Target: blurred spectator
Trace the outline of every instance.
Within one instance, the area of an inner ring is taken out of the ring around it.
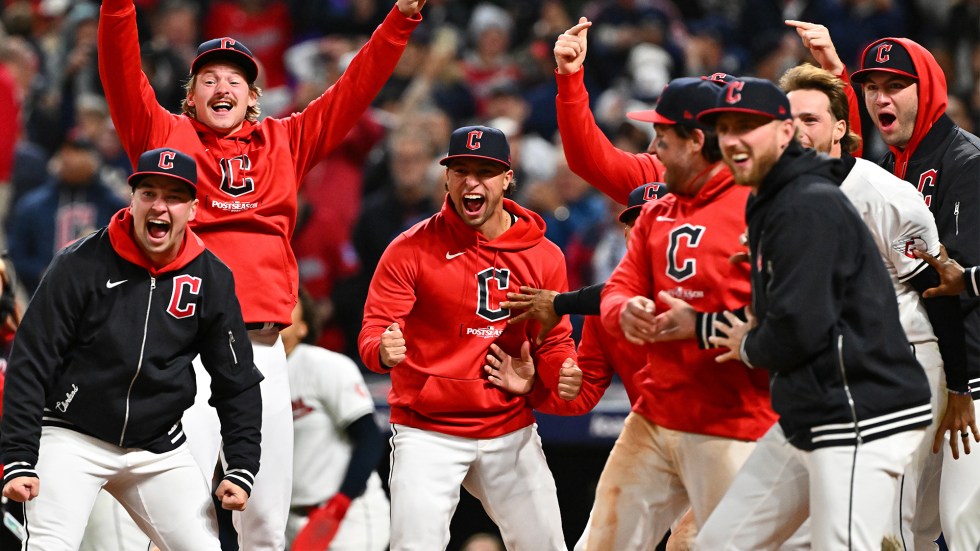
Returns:
[[[503,81],[519,81],[522,73],[511,56],[510,49],[511,34],[514,24],[509,14],[501,8],[489,3],[481,3],[474,9],[467,32],[474,42],[463,56],[462,68],[468,85],[476,98],[476,117],[486,117],[486,105],[491,87]]]
[[[610,0],[591,18],[598,32],[590,36],[589,70],[604,89],[610,87],[629,73],[630,56],[649,57],[649,53],[635,53],[634,49],[642,44],[641,51],[657,52],[657,64],[674,66],[680,63],[664,62],[662,55],[680,60],[680,55],[670,41],[669,30],[670,23],[667,13],[639,0]],[[640,60],[634,59],[632,69],[642,78],[651,78],[641,73]]]
[[[322,36],[369,36],[381,22],[385,14],[381,8],[387,9],[387,3],[370,0],[335,0],[327,1],[289,0],[289,10],[299,39]],[[430,16],[426,8],[426,20]]]
[[[32,294],[55,252],[77,239],[107,224],[113,214],[127,204],[126,200],[114,192],[100,177],[101,158],[91,142],[73,139],[66,142],[51,161],[48,180],[40,187],[28,193],[14,205],[11,217],[9,248],[11,258],[25,289]]]
[[[181,113],[181,102],[187,93],[182,86],[187,77],[187,71],[197,54],[197,47],[199,43],[201,10],[199,6],[186,0],[166,0],[158,5],[152,16],[152,37],[141,45],[141,53],[144,71],[161,105],[174,113]]]
[[[284,55],[292,40],[292,23],[286,3],[278,0],[215,0],[211,4],[204,19],[204,39],[231,37],[247,45],[262,67],[259,73],[259,84],[263,91],[262,102],[262,115],[277,117],[288,115],[287,108],[291,103],[291,94],[289,87]]]

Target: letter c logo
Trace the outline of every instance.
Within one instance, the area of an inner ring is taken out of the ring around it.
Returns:
[[[466,148],[470,150],[477,150],[481,148],[480,139],[482,139],[483,131],[474,130],[469,133],[467,139]]]
[[[174,161],[175,156],[174,152],[170,151],[165,151],[160,154],[160,158],[158,163],[158,167],[164,170],[170,170],[174,168],[173,159]]]
[[[887,54],[893,46],[889,43],[885,43],[878,46],[875,59],[876,63],[884,63],[888,61],[891,57]]]
[[[734,104],[739,102],[742,98],[741,91],[745,83],[741,81],[737,81],[731,83],[726,90],[726,102],[729,104]]]

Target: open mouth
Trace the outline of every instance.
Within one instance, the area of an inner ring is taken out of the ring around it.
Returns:
[[[467,194],[463,196],[462,206],[467,214],[475,214],[479,213],[485,202],[485,197],[475,194]]]
[[[741,164],[747,162],[749,159],[749,155],[746,153],[736,153],[731,156],[732,161],[737,164]]]
[[[215,112],[227,112],[231,110],[233,106],[232,103],[226,100],[220,100],[215,102],[210,105],[211,110]]]
[[[171,227],[169,223],[161,221],[155,221],[147,220],[147,230],[150,237],[154,239],[161,239],[165,237],[169,231]]]
[[[884,129],[890,128],[896,122],[897,118],[894,114],[886,113],[881,113],[878,117],[879,123],[881,128]]]

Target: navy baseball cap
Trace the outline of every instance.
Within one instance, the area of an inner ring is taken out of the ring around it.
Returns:
[[[618,218],[621,223],[628,224],[633,222],[638,217],[643,206],[646,202],[656,200],[662,198],[667,192],[667,187],[664,183],[656,182],[651,182],[640,186],[631,191],[629,195],[627,208],[621,212]]]
[[[918,80],[917,71],[909,53],[902,44],[892,38],[885,38],[871,44],[865,49],[860,70],[854,72],[851,76],[852,83],[863,84],[872,71],[881,71]]]
[[[450,160],[457,158],[467,158],[486,159],[498,162],[504,165],[507,169],[511,168],[510,148],[505,134],[500,129],[483,126],[466,126],[455,130],[451,135],[448,154],[438,162],[442,165],[447,165]]]
[[[670,125],[681,124],[704,129],[706,127],[697,121],[697,116],[701,111],[713,107],[716,103],[716,97],[724,84],[724,80],[705,77],[684,77],[675,79],[669,82],[661,94],[654,110],[632,112],[627,113],[627,117],[639,121]]]
[[[223,60],[231,62],[242,68],[249,83],[253,83],[258,75],[258,66],[252,53],[245,45],[230,37],[223,37],[206,41],[200,44],[197,51],[197,56],[191,64],[191,75],[196,74],[204,65],[217,60]]]
[[[128,181],[131,187],[135,189],[139,182],[150,176],[166,176],[180,181],[191,187],[192,195],[196,194],[197,173],[196,164],[193,158],[181,152],[171,148],[159,148],[147,151],[140,155],[136,172],[129,176]]]
[[[717,115],[728,112],[735,112],[759,115],[776,120],[788,120],[792,119],[789,101],[785,93],[777,86],[769,80],[751,77],[740,77],[727,84],[718,96],[714,107],[704,110],[698,116],[698,120],[703,124],[713,126]]]

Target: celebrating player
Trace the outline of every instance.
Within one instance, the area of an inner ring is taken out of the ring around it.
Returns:
[[[770,372],[772,402],[780,421],[763,438],[700,533],[695,544],[698,549],[768,549],[786,539],[810,513],[810,537],[814,549],[871,549],[880,547],[895,496],[895,476],[905,468],[931,420],[928,381],[906,342],[889,278],[868,229],[838,186],[846,174],[843,163],[822,158],[797,143],[788,97],[769,81],[746,77],[728,84],[714,108],[702,112],[698,119],[716,127],[724,159],[739,184],[753,189],[754,195],[746,209],[752,276],[752,307],[745,322],[729,314],[711,343],[730,349],[718,359],[735,359]],[[820,239],[811,239],[814,227],[821,228]],[[791,444],[794,453],[781,453]],[[753,499],[763,493],[768,499]]]
[[[2,422],[2,450],[6,463],[3,496],[26,504],[26,526],[30,548],[54,551],[78,549],[95,497],[103,488],[124,505],[141,529],[166,550],[220,550],[208,484],[191,456],[180,418],[194,400],[195,388],[192,360],[198,355],[211,376],[211,400],[219,415],[228,469],[216,493],[225,509],[244,510],[259,466],[262,396],[258,386],[262,376],[254,366],[231,272],[187,226],[197,212],[195,163],[191,157],[170,148],[145,151],[129,181],[133,188],[132,204],[115,215],[108,226],[61,251],[49,267],[25,314],[17,334],[7,375]]]
[[[503,197],[515,187],[508,142],[501,130],[474,125],[454,130],[445,159],[447,197],[441,211],[398,236],[386,249],[370,287],[359,344],[361,358],[371,370],[391,374],[391,446],[392,549],[445,549],[449,541],[449,522],[459,498],[460,484],[478,499],[500,528],[508,549],[552,550],[565,548],[554,480],[546,463],[532,413],[532,406],[547,413],[584,413],[575,410],[582,374],[576,365],[570,324],[565,320],[539,345],[532,346],[539,328],[537,323],[506,324],[512,312],[499,306],[507,291],[525,285],[562,291],[567,288],[565,265],[561,251],[544,237],[544,223],[538,215]]]
[[[292,432],[286,359],[277,331],[290,323],[298,285],[297,265],[289,245],[297,214],[296,192],[306,173],[340,143],[392,73],[426,0],[400,0],[336,83],[300,113],[281,119],[258,119],[260,90],[256,85],[258,66],[247,47],[232,38],[218,38],[202,43],[191,67],[183,113],[175,116],[159,105],[142,69],[133,0],[106,0],[102,4],[99,26],[99,70],[112,117],[124,148],[132,158],[144,149],[169,145],[182,149],[196,159],[200,172],[200,211],[193,227],[207,245],[232,268],[239,282],[240,299],[256,363],[266,378],[261,386],[266,406],[263,421],[263,472],[256,481],[251,507],[233,516],[242,550],[282,550],[290,497],[292,462]],[[219,454],[217,424],[203,394],[188,414],[187,429],[194,454],[207,477],[212,473]]]

